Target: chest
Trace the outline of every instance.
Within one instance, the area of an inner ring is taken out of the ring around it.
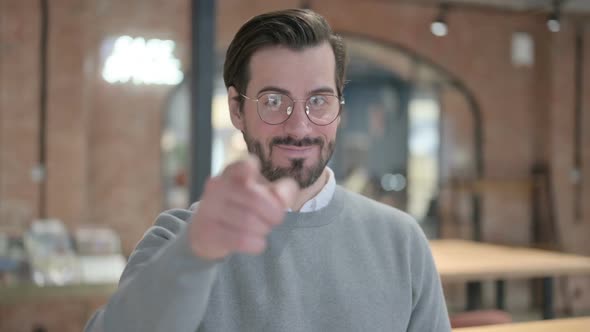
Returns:
[[[268,250],[261,256],[236,255],[226,262],[220,271],[218,280],[212,291],[209,307],[205,319],[205,326],[224,327],[216,330],[231,331],[235,329],[245,331],[311,331],[315,330],[332,331],[404,331],[408,321],[412,304],[411,277],[406,269],[407,263],[398,252],[381,252],[391,247],[382,243],[371,244],[364,239],[347,236],[346,240],[339,238],[337,232],[320,232],[303,229],[294,231],[284,238],[271,238]]]

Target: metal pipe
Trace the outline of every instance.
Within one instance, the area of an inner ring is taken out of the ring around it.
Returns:
[[[191,204],[198,200],[203,190],[205,183],[211,172],[212,146],[212,124],[211,119],[213,90],[215,42],[215,0],[192,0],[191,13],[191,71],[189,82],[191,101],[190,125],[191,131],[190,150],[190,192],[189,196]]]

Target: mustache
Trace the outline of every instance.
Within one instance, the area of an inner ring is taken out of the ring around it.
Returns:
[[[305,146],[318,145],[321,147],[325,144],[323,139],[319,137],[314,138],[308,137],[298,140],[290,136],[285,137],[277,137],[273,138],[270,145],[291,145],[299,147]]]

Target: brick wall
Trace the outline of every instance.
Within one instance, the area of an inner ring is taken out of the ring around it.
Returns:
[[[17,210],[27,211],[18,222],[23,224],[37,208],[38,198],[37,186],[31,181],[30,171],[37,162],[37,144],[39,127],[38,123],[39,77],[38,70],[39,20],[31,18],[29,14],[37,9],[32,2],[8,1],[1,1],[0,6],[0,88],[0,167],[0,202],[4,214]]]
[[[177,41],[176,56],[187,66],[189,18],[188,1],[142,1],[73,1],[61,0],[50,2],[50,21],[48,71],[47,158],[47,215],[63,220],[72,230],[81,224],[105,224],[113,227],[122,234],[124,251],[127,255],[162,208],[160,169],[160,134],[162,114],[171,86],[109,85],[101,77],[104,58],[101,49],[106,39],[126,34],[137,37],[172,39]],[[24,206],[31,216],[36,217],[39,191],[30,174],[38,159],[39,97],[39,10],[37,1],[3,0],[1,13],[2,43],[0,62],[1,75],[0,150],[0,198],[4,209],[10,211]]]

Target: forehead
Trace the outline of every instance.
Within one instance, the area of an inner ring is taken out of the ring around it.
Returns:
[[[335,62],[333,50],[329,43],[325,42],[317,46],[296,50],[281,46],[275,46],[262,49],[252,55],[249,65],[250,81],[248,85],[248,93],[255,94],[262,89],[269,86],[274,86],[279,87],[288,91],[296,97],[300,97],[310,91],[322,87],[332,87],[336,93],[335,72]]]

